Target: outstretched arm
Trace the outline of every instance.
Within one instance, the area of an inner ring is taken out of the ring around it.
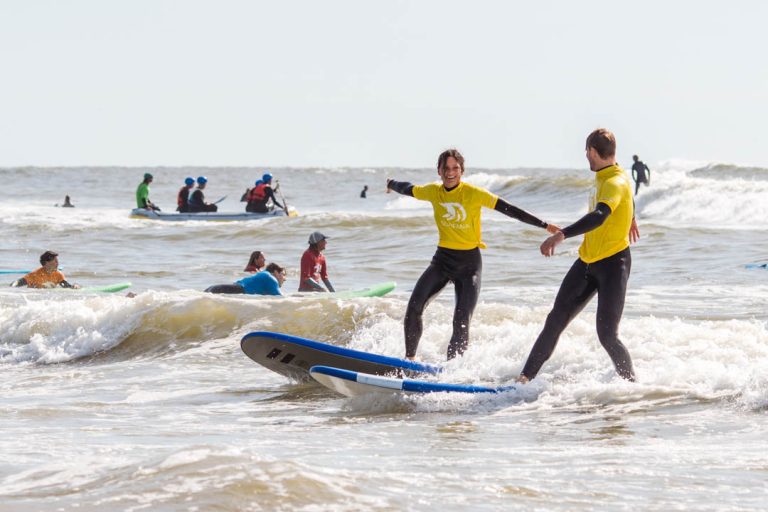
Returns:
[[[548,257],[554,254],[555,247],[567,238],[573,237],[590,231],[602,225],[611,213],[610,207],[604,203],[598,203],[595,209],[574,223],[549,237],[541,244],[540,249],[542,255]]]
[[[265,189],[266,191],[266,195],[270,198],[271,198],[275,205],[282,209],[285,209],[277,200],[272,188],[270,187],[269,187]]]
[[[403,195],[407,195],[413,197],[413,184],[406,182],[399,182],[392,179],[387,179],[387,192],[393,190],[398,193]]]
[[[560,230],[558,227],[547,223],[541,220],[537,217],[517,207],[512,205],[504,200],[499,198],[494,209],[499,212],[527,224],[546,229],[549,233],[554,233]]]

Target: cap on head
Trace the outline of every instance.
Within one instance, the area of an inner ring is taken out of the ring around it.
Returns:
[[[40,257],[40,261],[41,265],[44,265],[49,262],[55,259],[58,255],[59,254],[52,251],[45,251]]]
[[[255,186],[258,186],[264,183],[263,180],[260,179],[255,181]]]
[[[311,244],[316,244],[320,242],[329,238],[324,235],[321,232],[317,231],[312,233],[309,237],[308,243]]]
[[[204,176],[199,176],[197,179],[197,183],[201,185],[207,183],[208,179]]]
[[[269,173],[265,173],[262,178],[262,179],[264,183],[268,183],[272,180],[273,176]]]
[[[190,177],[187,177],[184,181],[185,185],[189,186],[194,184],[195,182],[194,178]]]
[[[144,180],[153,179],[153,175],[149,173],[145,173],[144,176]]]

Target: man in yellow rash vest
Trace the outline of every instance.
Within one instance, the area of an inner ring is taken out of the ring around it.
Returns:
[[[545,222],[484,189],[462,182],[464,171],[464,157],[455,149],[448,149],[439,156],[437,170],[442,182],[418,186],[389,179],[386,188],[431,203],[439,236],[438,246],[430,264],[416,283],[408,304],[404,323],[406,354],[407,359],[414,359],[423,328],[422,314],[427,304],[450,282],[454,283],[456,300],[453,321],[453,333],[447,349],[447,358],[451,359],[465,351],[468,345],[470,321],[479,296],[482,268],[481,248],[487,248],[481,238],[481,211],[483,207],[492,209],[530,225],[545,229],[551,233],[559,232],[559,227]]]
[[[618,336],[618,327],[623,312],[627,283],[631,268],[630,242],[634,243],[640,236],[634,217],[634,205],[629,177],[615,162],[616,141],[614,135],[606,129],[599,129],[592,132],[586,140],[586,154],[591,169],[595,174],[595,188],[590,203],[591,212],[547,239],[541,246],[541,253],[547,257],[552,256],[556,246],[565,239],[584,234],[584,239],[579,249],[579,257],[564,278],[552,309],[547,318],[544,327],[532,349],[518,381],[524,383],[535,377],[544,363],[550,358],[564,329],[597,293],[598,299],[596,323],[599,341],[611,358],[618,374],[624,379],[635,381],[635,375],[630,355]]]

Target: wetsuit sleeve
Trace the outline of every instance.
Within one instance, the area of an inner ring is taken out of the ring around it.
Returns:
[[[610,207],[607,204],[600,202],[593,211],[585,215],[579,220],[563,229],[562,232],[566,239],[586,233],[593,230],[602,225],[612,212]]]
[[[279,203],[274,194],[273,188],[269,187],[265,189],[266,193],[267,199],[271,198],[275,205],[282,209],[284,209],[284,207]]]
[[[494,209],[499,212],[527,224],[546,229],[548,224],[537,217],[519,208],[508,203],[504,199],[499,198]]]
[[[401,182],[393,180],[389,180],[387,184],[388,188],[400,194],[415,197],[413,191],[414,185],[408,182]]]
[[[65,280],[64,280],[59,283],[59,285],[60,287],[65,288],[74,288],[74,286],[67,281]]]
[[[23,287],[28,286],[28,283],[25,278],[22,277],[12,282],[10,286],[13,287]]]

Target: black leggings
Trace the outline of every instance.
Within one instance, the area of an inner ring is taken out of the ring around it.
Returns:
[[[599,341],[611,358],[618,374],[627,380],[634,381],[635,376],[630,355],[618,336],[618,327],[623,312],[627,283],[631,268],[631,256],[629,247],[617,254],[590,264],[585,263],[580,259],[575,262],[563,280],[552,310],[547,317],[544,327],[533,347],[521,375],[531,379],[535,377],[544,363],[550,358],[564,329],[582,310],[597,292],[598,298],[596,324]]]
[[[431,300],[446,286],[449,281],[454,283],[456,301],[453,319],[453,333],[447,351],[447,358],[452,359],[466,350],[469,338],[469,324],[478,299],[481,284],[482,262],[480,250],[476,248],[471,250],[455,250],[438,247],[429,266],[417,281],[409,301],[404,324],[406,351],[406,357],[414,357],[423,331],[422,313]]]
[[[214,285],[209,287],[204,291],[206,292],[218,294],[241,294],[245,293],[244,289],[241,285],[237,284],[221,284],[219,285]]]

